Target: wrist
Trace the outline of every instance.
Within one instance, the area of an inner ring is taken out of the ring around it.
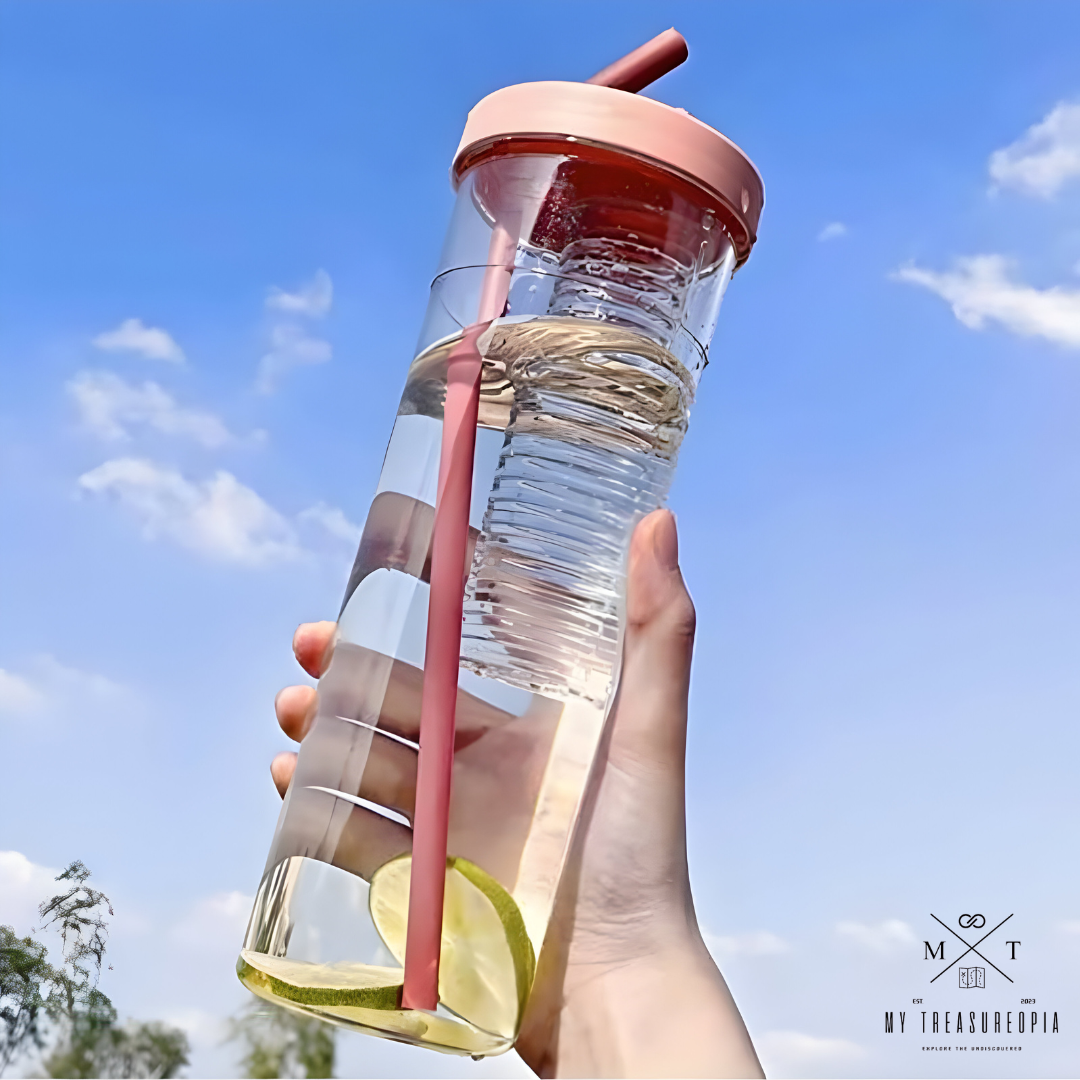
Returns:
[[[570,963],[567,969],[558,1015],[540,1056],[521,1046],[522,1057],[542,1076],[572,1077],[693,1076],[762,1076],[754,1050],[728,988],[695,928],[672,934],[663,947],[631,960]]]

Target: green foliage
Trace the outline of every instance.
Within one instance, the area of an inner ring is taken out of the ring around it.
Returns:
[[[42,928],[56,927],[63,941],[63,965],[55,968],[46,961],[46,947],[31,936],[19,940],[10,927],[0,927],[0,1074],[19,1054],[44,1045],[43,1021],[47,1019],[54,1044],[44,1063],[47,1076],[70,1078],[99,1077],[173,1078],[188,1061],[189,1045],[185,1033],[158,1022],[132,1022],[118,1027],[117,1013],[108,997],[97,988],[109,933],[104,913],[115,914],[106,895],[86,885],[91,872],[76,860],[55,879],[66,884],[63,890],[39,906]]]
[[[90,872],[81,861],[74,861],[55,880],[70,883],[65,891],[42,903],[39,909],[43,929],[52,926],[59,930],[63,944],[64,967],[60,972],[49,1000],[50,1013],[71,1019],[78,1008],[94,1010],[99,1003],[89,1001],[88,995],[93,988],[94,994],[104,957],[108,932],[103,910],[114,916],[110,901],[103,893],[86,885]]]
[[[0,1025],[0,1075],[13,1059],[31,1046],[39,1048],[43,1045],[41,1023],[45,1015],[45,996],[57,973],[46,960],[46,947],[30,937],[18,938],[11,927],[0,925]]]
[[[188,1063],[189,1042],[183,1032],[158,1022],[130,1022],[122,1027],[116,1027],[114,1011],[109,1022],[95,1024],[77,1023],[67,1038],[45,1061],[46,1076],[57,1078],[158,1078],[175,1077],[179,1069]]]
[[[104,1046],[115,1028],[117,1014],[109,998],[94,987],[80,986],[65,972],[60,987],[51,997],[53,1015],[57,1018],[60,1037],[51,1054],[46,1058],[45,1067],[48,1076],[79,1078],[107,1075],[98,1068],[101,1056],[99,1046]]]
[[[296,1058],[304,1069],[306,1078],[333,1078],[336,1048],[335,1041],[336,1030],[327,1023],[314,1019],[305,1021],[292,1014],[291,1019],[296,1026],[297,1034]]]
[[[283,1077],[328,1078],[333,1076],[336,1046],[334,1028],[316,1019],[254,999],[237,1019],[232,1020],[229,1039],[241,1042],[245,1049],[241,1064],[245,1076],[259,1080]]]

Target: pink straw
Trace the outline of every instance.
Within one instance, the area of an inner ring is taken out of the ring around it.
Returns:
[[[498,224],[492,234],[476,322],[467,328],[448,356],[440,467],[432,542],[429,607],[419,741],[419,751],[402,1008],[435,1010],[438,998],[438,981],[459,664],[470,503],[482,360],[476,341],[505,307],[518,237]]]
[[[476,341],[505,310],[520,229],[497,222],[492,235],[476,321],[470,325],[448,355],[440,467],[433,532],[426,652],[422,698],[402,1008],[436,1010],[437,1004],[455,729],[469,518],[482,360]],[[635,92],[684,61],[688,54],[684,38],[671,28],[589,79],[589,83]]]
[[[686,40],[674,28],[670,28],[585,81],[591,84],[600,85],[635,93],[639,91],[685,61],[689,55]]]

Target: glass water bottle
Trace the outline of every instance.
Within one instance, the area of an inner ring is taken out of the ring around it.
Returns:
[[[682,110],[605,84],[544,82],[505,87],[473,109],[451,171],[458,198],[341,611],[332,656],[318,687],[318,709],[284,802],[238,965],[243,983],[263,998],[351,1028],[445,1051],[484,1056],[509,1049],[519,1029],[575,819],[617,679],[627,548],[635,522],[665,501],[725,289],[753,245],[764,193],[757,170],[733,142]],[[463,342],[476,352],[480,372],[471,486],[453,738],[436,1000],[418,1008],[404,1000],[418,756],[448,362]]]

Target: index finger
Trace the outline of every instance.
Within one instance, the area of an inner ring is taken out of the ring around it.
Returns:
[[[293,640],[293,651],[299,663],[308,674],[318,679],[324,672],[329,660],[329,654],[337,624],[328,620],[310,623],[303,623],[296,630]]]

